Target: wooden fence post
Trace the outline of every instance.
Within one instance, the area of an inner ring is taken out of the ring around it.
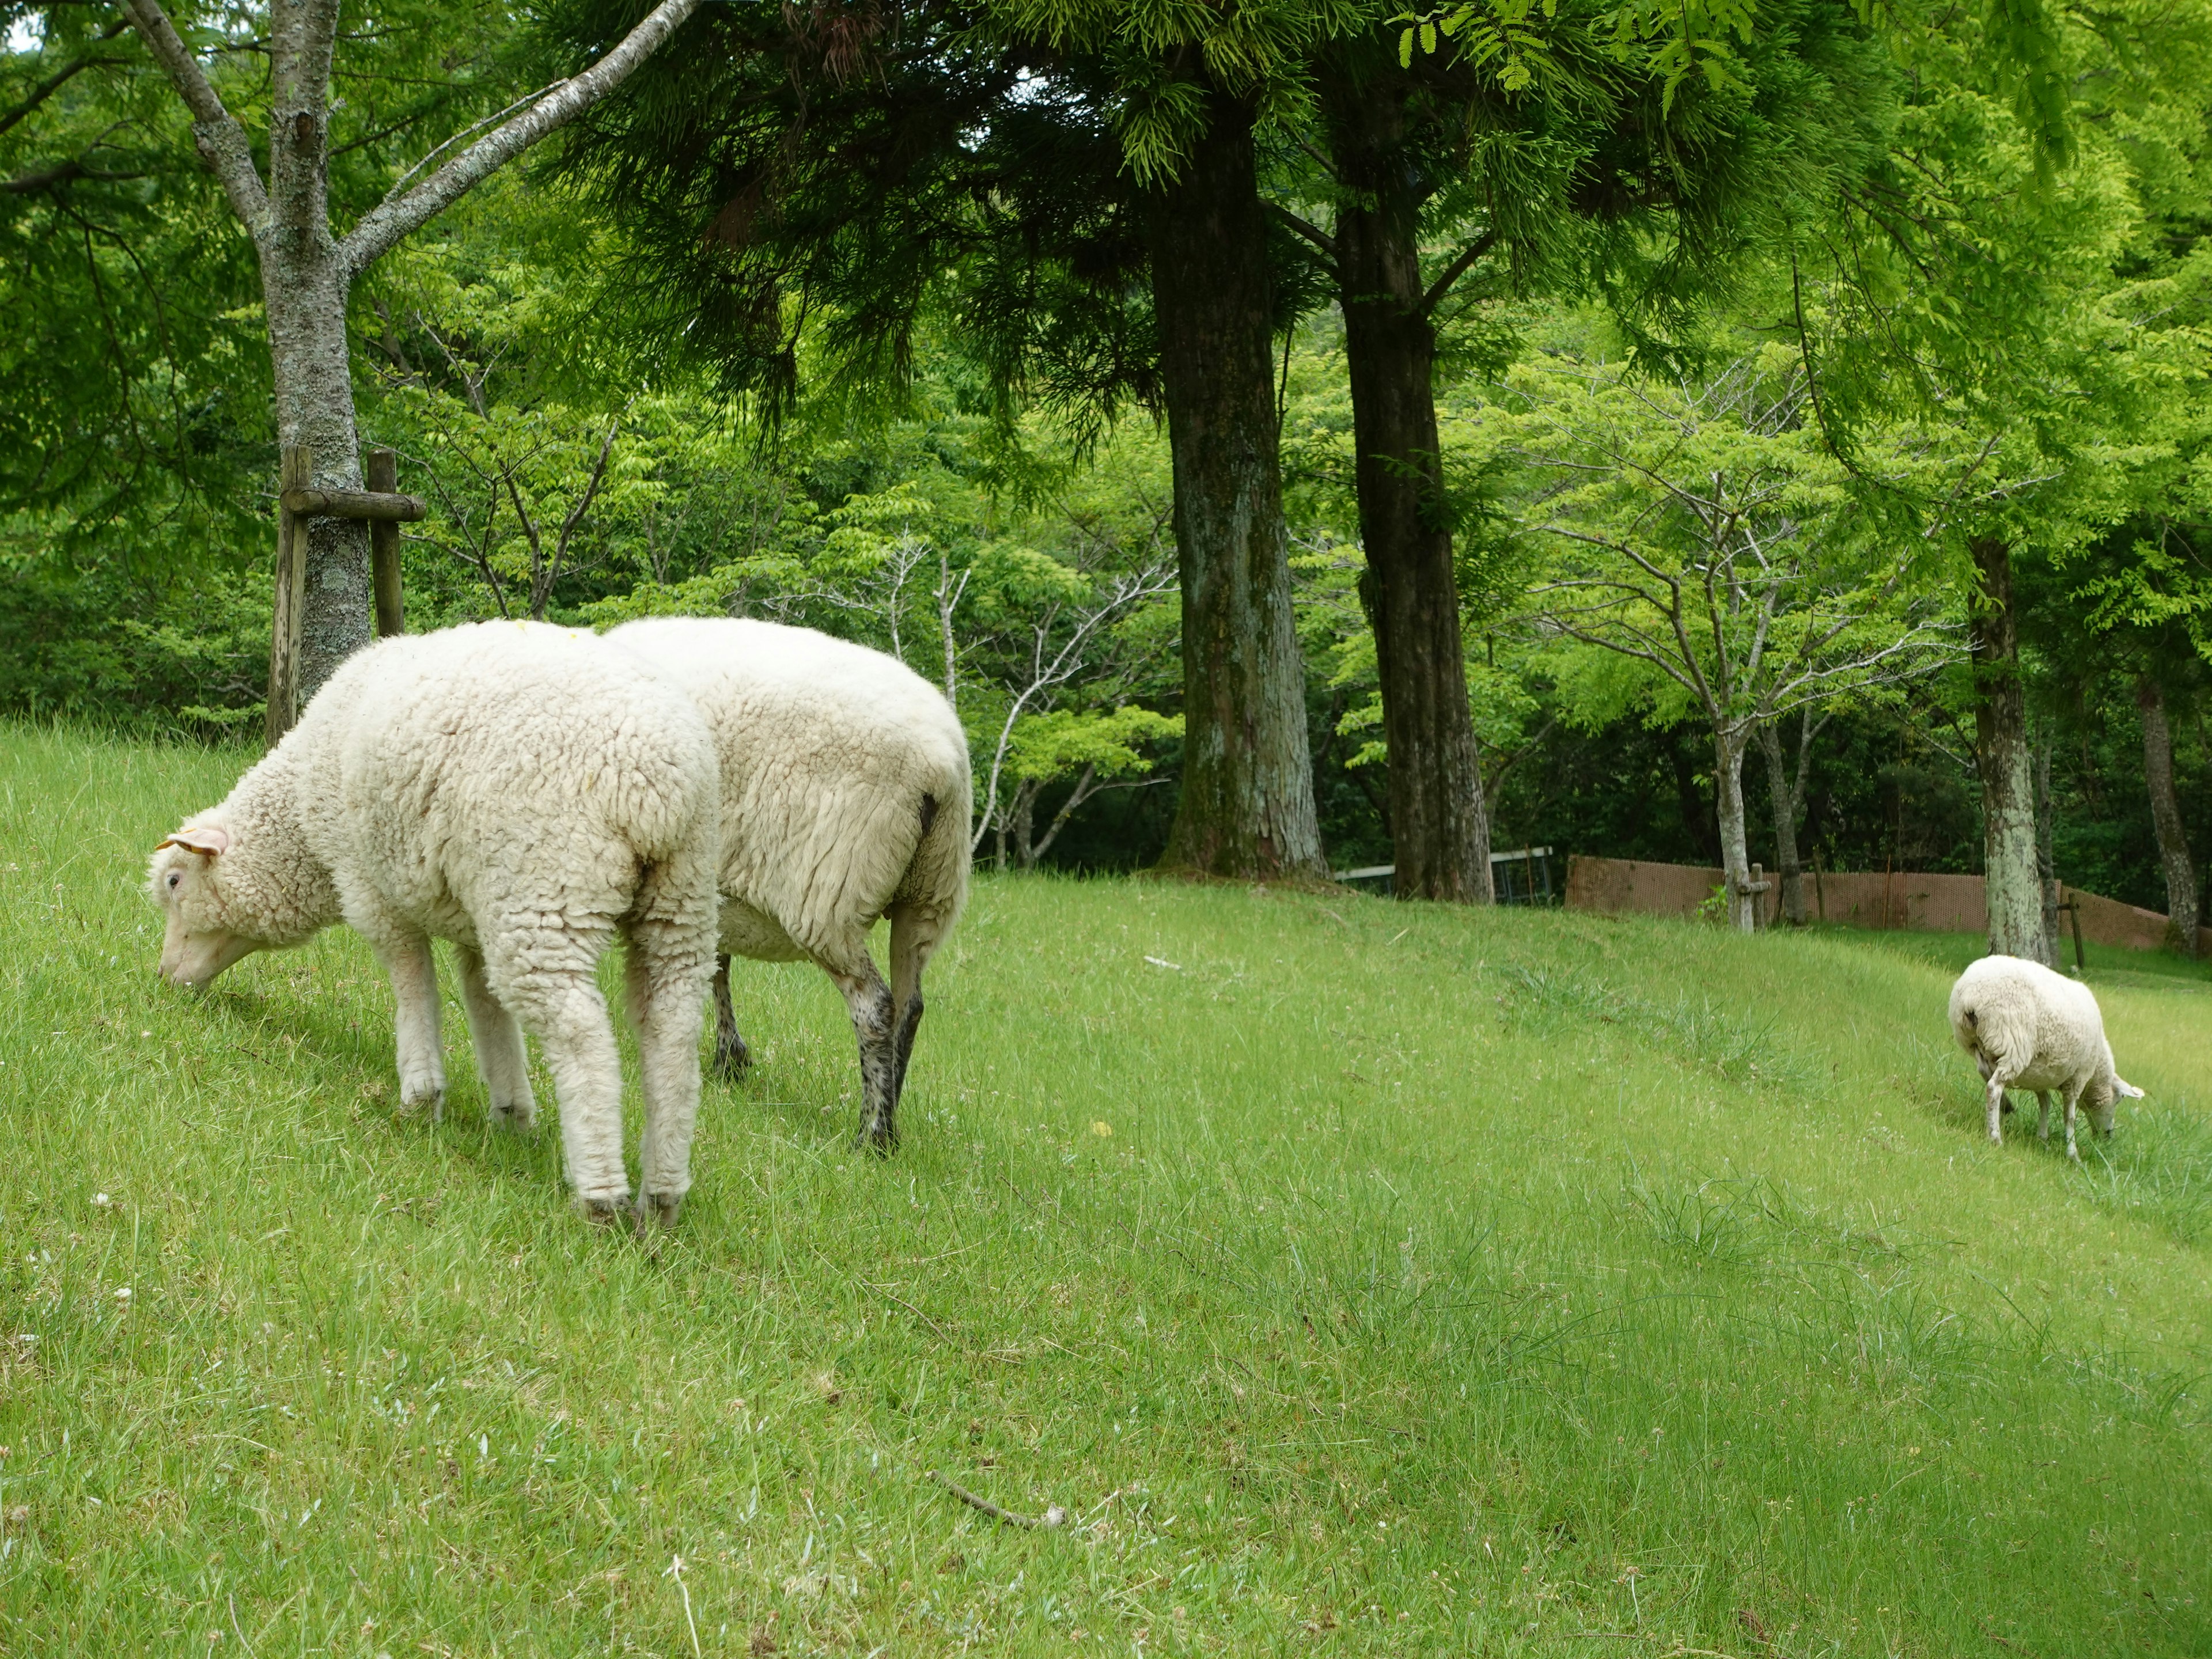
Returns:
[[[404,605],[399,556],[399,529],[397,522],[378,520],[370,522],[372,573],[375,616],[375,635],[380,639],[404,633]],[[368,490],[388,495],[397,491],[397,457],[392,449],[379,447],[368,452],[366,478]]]
[[[313,456],[307,445],[287,445],[281,452],[277,550],[274,583],[270,653],[264,724],[265,744],[273,749],[296,721],[304,597],[306,520],[282,503],[283,492],[306,487],[312,478]]]

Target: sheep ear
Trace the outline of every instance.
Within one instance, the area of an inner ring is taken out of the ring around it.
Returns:
[[[2143,1098],[2146,1092],[2119,1078],[2116,1074],[2114,1079],[2117,1092],[2123,1097],[2132,1098]]]
[[[174,845],[210,857],[217,856],[228,849],[230,839],[227,831],[218,827],[209,826],[180,830],[158,843],[155,851]]]

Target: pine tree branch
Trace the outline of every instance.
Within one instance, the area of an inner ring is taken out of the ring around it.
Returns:
[[[1499,234],[1494,229],[1486,232],[1465,249],[1425,291],[1420,304],[1420,313],[1425,316],[1431,315],[1460,278],[1495,246]]]
[[[1273,202],[1268,202],[1264,204],[1291,229],[1316,246],[1333,264],[1338,258],[1337,245],[1334,239],[1307,220]]]
[[[507,162],[583,113],[623,82],[696,10],[701,0],[665,0],[591,69],[550,89],[544,97],[449,161],[404,195],[397,190],[356,224],[339,245],[340,258],[356,275]],[[126,4],[151,4],[153,0],[126,0]]]
[[[223,187],[228,201],[258,244],[268,234],[273,223],[268,194],[256,169],[246,132],[226,107],[156,0],[120,0],[137,32],[193,117],[192,133],[198,149]]]

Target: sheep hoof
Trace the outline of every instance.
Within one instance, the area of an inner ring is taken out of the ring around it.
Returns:
[[[856,1152],[865,1152],[881,1158],[889,1158],[897,1149],[898,1139],[896,1131],[887,1126],[869,1128],[865,1127],[855,1137],[851,1148]]]
[[[579,1211],[587,1224],[598,1228],[612,1229],[626,1217],[629,1207],[624,1195],[617,1194],[611,1197],[578,1199]]]
[[[417,1082],[403,1082],[398,1115],[403,1118],[414,1116],[427,1108],[429,1120],[433,1126],[442,1122],[445,1091],[441,1084]]]
[[[751,1066],[751,1056],[748,1047],[741,1038],[727,1042],[718,1040],[714,1064],[717,1074],[727,1080],[734,1082],[742,1079]]]
[[[535,1106],[530,1103],[514,1104],[495,1103],[491,1109],[490,1121],[495,1127],[516,1133],[526,1133],[535,1128]]]
[[[659,1236],[673,1229],[682,1206],[683,1198],[640,1193],[633,1215],[634,1230],[640,1239],[650,1243],[657,1241]]]

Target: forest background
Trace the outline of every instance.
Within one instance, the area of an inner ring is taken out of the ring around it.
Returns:
[[[1980,869],[1985,847],[1971,636],[1978,545],[2009,544],[2043,839],[2063,881],[2165,911],[2181,846],[2200,911],[2212,822],[2205,369],[2212,27],[2191,8],[2011,9],[1829,18],[1881,65],[1855,87],[1864,155],[1743,190],[1750,208],[1699,245],[1680,209],[1618,211],[1619,236],[1553,245],[1508,222],[1470,117],[1462,172],[1426,198],[1421,255],[1435,289],[1439,463],[1492,844],[1719,865],[1725,814],[1698,629],[1668,633],[1663,578],[1716,583],[1731,622],[1771,610],[1774,693],[1741,728],[1753,858],[1784,830],[1827,868]],[[773,386],[706,328],[619,182],[621,131],[590,123],[480,186],[368,271],[348,315],[361,429],[431,507],[402,544],[410,628],[509,615],[595,624],[658,611],[746,614],[814,625],[896,653],[953,698],[976,757],[979,852],[1016,865],[1127,870],[1159,858],[1176,812],[1183,717],[1170,447],[1140,372],[1103,399],[1009,371],[953,271],[916,273],[921,301],[888,358],[854,351],[851,318],[784,295]],[[218,741],[258,732],[269,658],[276,442],[254,249],[191,148],[187,118],[120,18],[103,7],[8,5],[0,108],[0,709]],[[1343,308],[1310,264],[1352,190],[1319,153],[1316,106],[1280,95],[1256,129],[1262,195],[1278,225],[1277,424],[1316,803],[1333,866],[1389,861],[1389,763],[1368,611]],[[591,54],[585,10],[349,6],[334,83],[331,196],[362,211],[434,144],[462,137]],[[1437,15],[1404,42],[1406,68],[1461,52],[1506,89],[1544,76],[1544,13],[1470,5]],[[1753,109],[1759,22],[1746,11],[1672,67],[1661,38],[1644,64],[1664,102]],[[250,105],[265,55],[255,8],[179,13],[196,52]],[[1404,24],[1347,8],[1334,27],[1395,46]],[[834,40],[865,8],[772,12]],[[1111,122],[1128,145],[1140,99],[1123,88]],[[1009,107],[1064,96],[1039,72]],[[1769,32],[1812,26],[1770,8]]]

